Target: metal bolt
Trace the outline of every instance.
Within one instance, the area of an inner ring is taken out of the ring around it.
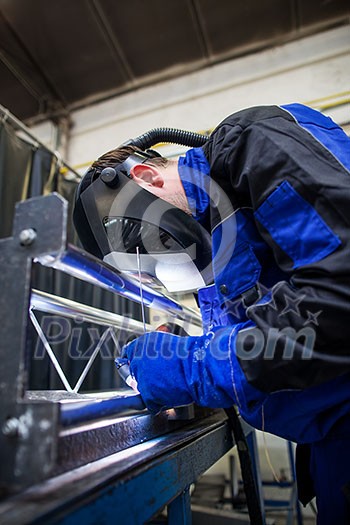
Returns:
[[[5,436],[10,437],[17,437],[19,434],[19,420],[16,418],[10,418],[3,424],[2,428],[2,432]]]
[[[30,228],[21,231],[19,235],[19,239],[21,244],[25,246],[31,245],[33,243],[37,236],[37,234],[34,229]]]

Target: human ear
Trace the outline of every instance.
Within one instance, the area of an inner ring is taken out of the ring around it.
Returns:
[[[163,187],[164,183],[164,179],[162,173],[156,166],[145,164],[136,164],[131,168],[130,173],[132,179],[137,183],[141,185],[147,185],[155,187]]]

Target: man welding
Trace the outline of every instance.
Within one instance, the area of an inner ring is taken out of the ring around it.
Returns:
[[[165,286],[168,291],[194,291],[203,317],[203,335],[182,337],[162,332],[148,333],[128,344],[124,350],[144,401],[151,411],[192,403],[204,406],[225,408],[236,404],[242,417],[253,426],[297,443],[299,499],[305,504],[316,494],[319,524],[350,524],[350,183],[350,139],[331,119],[299,103],[286,106],[266,106],[249,108],[231,115],[221,122],[201,146],[192,148],[176,161],[161,158],[152,150],[143,150],[131,145],[122,146],[101,156],[84,177],[78,190],[74,219],[79,236],[86,249],[120,270],[139,275],[150,284]]]

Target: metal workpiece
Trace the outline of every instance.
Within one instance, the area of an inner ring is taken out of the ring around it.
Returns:
[[[109,393],[105,398],[76,394],[98,348],[98,344],[74,389],[67,383],[67,392],[59,399],[52,393],[35,394],[28,392],[28,353],[27,336],[30,320],[37,326],[39,336],[42,330],[33,313],[38,310],[70,317],[75,317],[106,326],[106,332],[120,327],[138,334],[143,332],[145,326],[141,323],[36,290],[31,291],[31,272],[33,263],[38,262],[67,272],[86,281],[134,300],[140,302],[139,287],[137,282],[113,269],[75,247],[67,246],[67,202],[56,193],[26,200],[16,205],[12,237],[0,240],[0,309],[2,321],[0,328],[0,356],[2,364],[0,371],[0,495],[9,495],[23,491],[29,486],[49,479],[53,476],[89,462],[98,461],[107,456],[162,435],[205,417],[203,412],[193,415],[192,409],[167,411],[157,416],[150,415],[145,409],[140,395],[120,392]],[[200,324],[200,316],[169,298],[144,286],[143,299],[147,306],[157,307],[180,319]]]
[[[190,308],[183,306],[179,303],[171,298],[143,284],[142,289],[143,298],[140,297],[140,285],[138,281],[132,277],[120,272],[114,268],[84,251],[72,245],[68,245],[58,256],[54,257],[50,255],[38,258],[37,261],[44,265],[61,271],[112,292],[151,308],[165,312],[171,316],[198,326],[202,326],[201,316],[196,312]]]
[[[166,434],[171,433],[180,428],[187,429],[193,425],[202,428],[203,422],[212,416],[215,411],[196,407],[195,412],[195,417],[185,418],[183,413],[176,417],[176,411],[164,411],[155,416],[146,411],[137,413],[130,408],[129,410],[125,409],[118,417],[106,416],[97,420],[70,426],[69,428],[60,427],[55,472],[60,473],[105,457],[118,451],[125,450],[138,444]]]
[[[144,326],[142,322],[133,319],[129,317],[124,316],[79,303],[75,301],[38,290],[32,289],[30,303],[32,310],[35,310],[50,314],[59,315],[73,319],[78,319],[85,322],[89,322],[102,326],[113,327],[117,329],[138,334],[144,334]],[[153,328],[151,325],[146,323],[146,330],[150,332]]]
[[[87,422],[105,417],[115,416],[128,410],[133,410],[142,411],[146,408],[140,394],[135,394],[131,395],[114,395],[107,399],[101,399],[91,400],[88,402],[84,400],[78,403],[63,405],[61,409],[61,413],[60,422],[61,426],[66,427]]]
[[[55,268],[100,287],[167,313],[178,320],[202,326],[199,314],[152,289],[142,286],[142,299],[138,282],[74,247],[66,245],[67,202],[56,194],[23,201],[17,205],[12,237],[0,240],[0,309],[2,320],[0,327],[0,354],[2,365],[0,370],[0,522],[4,525],[44,523],[112,523],[117,513],[121,522],[135,525],[146,521],[168,504],[169,525],[190,522],[189,485],[234,445],[224,411],[207,409],[192,405],[163,411],[155,416],[148,412],[140,395],[129,389],[111,392],[79,394],[78,391],[104,340],[109,334],[117,346],[116,330],[140,334],[152,327],[140,322],[37,290],[31,290],[31,270],[34,262]],[[36,315],[36,311],[78,319],[106,327],[74,388],[64,381],[67,391],[28,391],[29,361],[27,335],[31,321],[60,377],[65,379]],[[130,494],[138,494],[130,503]]]
[[[62,391],[27,391],[26,399],[33,402],[46,401],[60,407],[59,425],[57,429],[57,438],[56,459],[53,472],[57,474],[98,459],[148,440],[194,423],[202,425],[201,421],[205,418],[211,417],[215,414],[214,410],[192,405],[165,410],[156,415],[150,414],[146,409],[140,396],[129,390],[84,394],[79,394]]]
[[[168,504],[169,524],[190,523],[190,515],[188,487],[233,446],[232,436],[223,410],[215,413],[198,421],[191,422],[184,428],[173,427],[168,433],[133,445],[132,439],[139,418],[133,418],[136,426],[130,430],[129,439],[126,433],[121,432],[123,443],[129,443],[128,447],[107,457],[87,464],[56,476],[15,496],[0,504],[0,522],[5,525],[22,525],[34,523],[44,523],[68,525],[78,523],[107,525],[114,522],[138,525],[148,520]],[[97,441],[90,446],[97,448],[104,445]],[[78,455],[78,446],[83,446],[83,440],[72,453]]]

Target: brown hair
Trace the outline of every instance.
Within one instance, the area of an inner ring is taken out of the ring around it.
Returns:
[[[137,152],[143,153],[141,150],[135,146],[129,145],[127,146],[122,146],[109,151],[104,154],[100,157],[92,164],[91,168],[95,168],[99,171],[107,167],[114,167],[116,164],[121,163],[127,159],[132,153]],[[167,158],[157,156],[146,161],[147,164],[150,164],[166,166],[168,162]]]

